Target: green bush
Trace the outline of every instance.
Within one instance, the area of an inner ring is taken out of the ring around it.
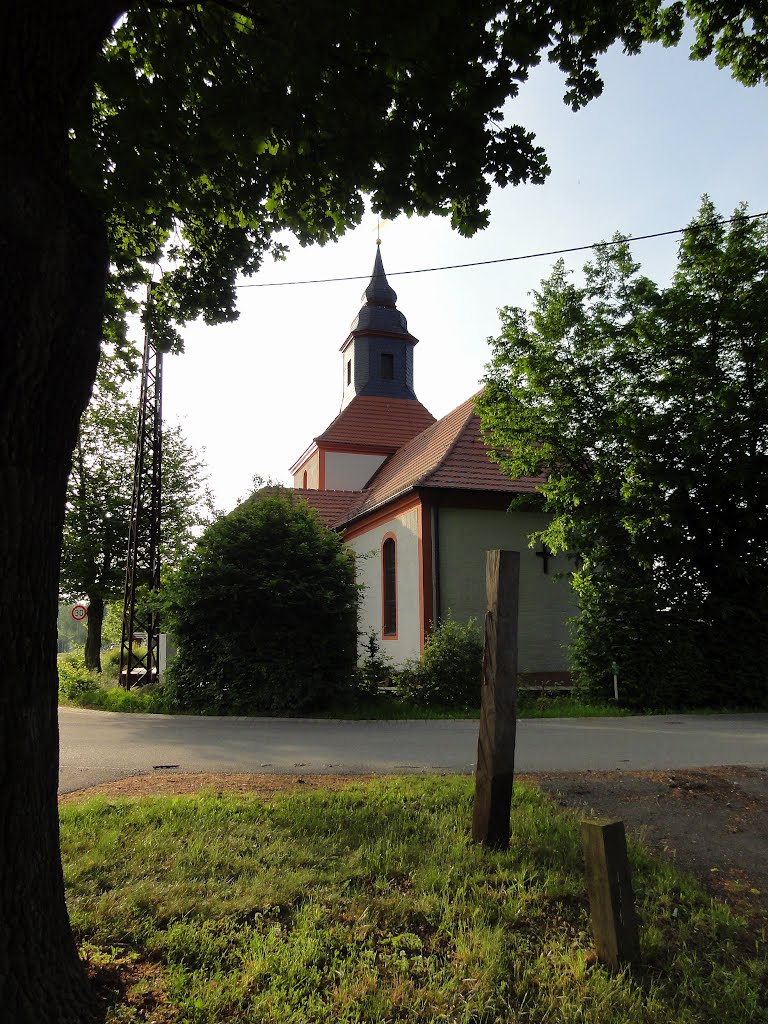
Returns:
[[[57,659],[57,663],[59,686],[59,699],[66,701],[76,699],[84,694],[99,690],[99,684],[97,676],[86,669],[83,649],[78,649],[71,652],[59,655]]]
[[[391,681],[394,671],[391,660],[381,652],[381,647],[377,632],[371,629],[367,636],[364,646],[365,654],[363,660],[359,662],[356,672],[356,688],[359,695],[364,696],[375,696],[381,687],[386,685]]]
[[[138,691],[134,690],[127,691],[118,686],[108,687],[101,686],[94,690],[90,690],[80,695],[71,701],[79,706],[106,711],[126,713],[160,714],[169,713],[170,707],[167,693],[162,682],[145,687]]]
[[[121,650],[119,645],[101,652],[102,680],[117,683],[119,674]]]
[[[289,492],[257,496],[210,526],[168,585],[167,622],[177,644],[177,654],[168,674],[169,695],[174,709],[199,713],[302,712],[318,710],[353,696],[357,646],[357,598],[354,557],[337,535],[323,526],[313,509]]]
[[[422,706],[465,707],[479,708],[482,678],[483,639],[475,618],[462,623],[447,618],[439,624],[428,638],[420,661],[409,662],[397,673],[396,682],[397,692],[400,697]]]

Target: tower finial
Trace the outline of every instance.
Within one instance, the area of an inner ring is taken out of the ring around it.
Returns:
[[[377,214],[376,239],[376,245],[379,246],[381,245],[381,229],[382,225],[388,222],[389,218],[384,218],[379,214]]]

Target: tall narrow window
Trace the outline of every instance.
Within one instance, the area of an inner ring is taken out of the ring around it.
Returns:
[[[394,380],[394,355],[390,353],[381,353],[381,377],[385,380]]]
[[[390,536],[384,540],[382,547],[383,625],[383,635],[394,637],[397,633],[397,605],[396,582],[396,543],[394,538]]]
[[[351,359],[348,359],[346,366],[346,381],[348,387],[351,383]]]
[[[307,489],[308,485],[308,475],[306,469],[303,474],[303,489]]]

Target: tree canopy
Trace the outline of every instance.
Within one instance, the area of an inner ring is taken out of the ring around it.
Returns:
[[[111,266],[107,326],[113,341],[123,334],[125,308],[136,307],[131,291],[163,252],[168,270],[155,290],[154,327],[173,339],[172,319],[180,324],[200,314],[212,323],[235,316],[234,285],[237,273],[253,274],[266,254],[281,255],[288,231],[303,244],[333,240],[363,216],[363,192],[384,215],[437,213],[450,216],[453,227],[468,235],[487,224],[490,186],[543,181],[549,172],[545,153],[527,126],[505,122],[503,108],[543,57],[563,69],[565,101],[576,110],[603,91],[596,58],[616,41],[632,54],[647,40],[679,41],[686,10],[696,27],[695,57],[715,55],[745,82],[751,85],[765,77],[767,55],[742,22],[742,14],[713,3],[608,2],[604,0],[552,5],[501,4],[496,1],[420,5],[417,10],[399,0],[353,6],[298,0],[132,4],[119,22],[95,65],[93,81],[70,127],[72,175],[108,219]]]
[[[496,339],[480,406],[484,427],[503,469],[513,475],[544,473],[548,478],[541,491],[552,521],[540,536],[553,550],[578,552],[582,562],[573,579],[582,603],[574,647],[576,663],[589,687],[609,693],[612,661],[619,663],[624,701],[641,706],[713,704],[760,700],[766,696],[768,635],[768,224],[739,208],[727,225],[707,198],[680,243],[677,271],[666,289],[643,276],[624,241],[596,250],[578,285],[559,263],[535,295],[532,312],[510,307],[502,311],[502,334]]]

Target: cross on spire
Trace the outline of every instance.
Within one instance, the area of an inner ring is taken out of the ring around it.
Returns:
[[[381,229],[382,225],[388,222],[389,218],[382,218],[380,214],[377,214],[376,239],[376,245],[379,246],[381,245]]]

